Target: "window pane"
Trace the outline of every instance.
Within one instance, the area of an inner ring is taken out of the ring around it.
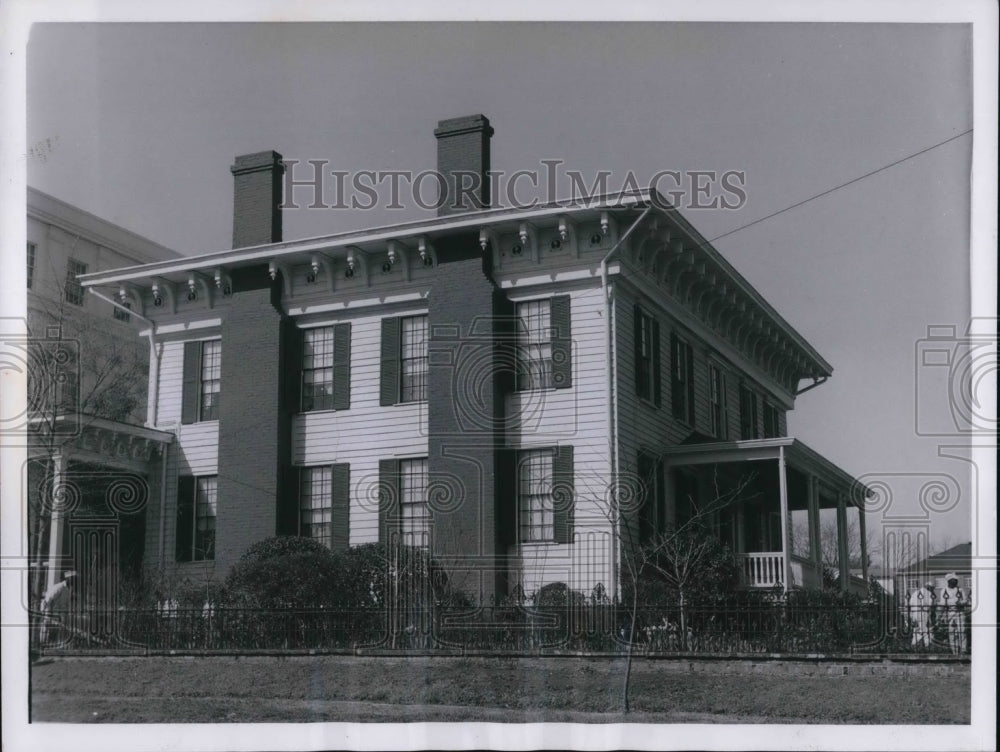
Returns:
[[[219,401],[221,386],[221,340],[211,340],[202,343],[201,403],[201,421],[218,420]]]
[[[554,541],[554,518],[552,492],[552,475],[553,453],[548,449],[521,452],[519,456],[518,469],[518,480],[520,519],[520,538],[522,542],[543,541]]]
[[[517,356],[517,390],[544,389],[552,387],[552,356],[550,310],[550,300],[519,302],[516,309],[519,321]]]
[[[74,305],[82,306],[84,302],[84,295],[82,286],[76,276],[87,273],[87,265],[75,259],[69,258],[67,265],[67,275],[65,285],[65,295],[66,301]]]
[[[36,244],[28,242],[27,245],[27,258],[26,281],[26,285],[28,289],[31,289],[33,285],[33,278],[35,266]]]
[[[427,547],[429,543],[429,511],[427,505],[427,492],[428,472],[426,459],[404,460],[400,464],[400,493],[402,522],[401,526],[403,543],[410,546]]]
[[[427,316],[405,317],[401,321],[401,401],[405,402],[426,400],[427,358]]]
[[[311,537],[329,545],[332,514],[332,468],[326,467],[303,468],[301,473],[300,494],[300,536]]]
[[[334,326],[305,330],[303,336],[302,406],[302,411],[330,409],[333,407],[333,380]]]
[[[217,477],[211,477],[201,477],[197,479],[196,509],[195,514],[194,560],[214,560],[215,527],[217,508]]]

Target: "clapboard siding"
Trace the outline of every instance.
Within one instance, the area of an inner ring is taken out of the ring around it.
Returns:
[[[322,324],[351,322],[351,403],[348,409],[301,413],[294,416],[292,423],[292,455],[294,464],[303,467],[347,462],[350,466],[351,503],[350,508],[350,545],[378,541],[378,508],[377,501],[378,461],[385,458],[422,457],[427,455],[427,402],[401,404],[382,407],[379,403],[381,323],[383,315],[380,311],[370,310]],[[393,311],[392,316],[409,316],[426,314],[426,309]]]

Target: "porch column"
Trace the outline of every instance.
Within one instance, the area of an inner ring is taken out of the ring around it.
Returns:
[[[839,493],[837,497],[838,554],[839,564],[839,578],[842,591],[848,590],[849,580],[849,567],[847,537],[846,505],[843,494]]]
[[[819,511],[818,490],[818,483],[815,475],[808,475],[808,503],[810,546],[810,554],[815,570],[819,575],[822,581],[823,566],[821,544]]]
[[[62,508],[67,495],[71,492],[63,487],[66,467],[66,458],[61,452],[54,455],[52,459],[52,481],[50,491],[50,519],[49,542],[48,564],[46,576],[46,590],[56,584],[59,579],[57,575],[61,558],[62,538]]]
[[[860,544],[860,552],[862,567],[862,575],[866,586],[868,582],[868,569],[866,543],[866,528],[864,507],[862,506],[858,509]]]
[[[783,587],[785,592],[789,591],[791,570],[790,561],[790,553],[788,523],[788,508],[786,468],[783,445],[779,450],[778,462],[781,527],[782,545]]]

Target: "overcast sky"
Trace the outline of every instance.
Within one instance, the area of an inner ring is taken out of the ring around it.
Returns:
[[[941,474],[957,478],[963,494],[951,511],[932,515],[936,542],[970,540],[968,464],[937,456],[942,439],[916,436],[915,391],[923,387],[915,352],[929,325],[951,324],[963,331],[970,317],[969,258],[970,157],[972,145],[971,37],[968,26],[836,24],[523,24],[475,25],[35,25],[28,48],[28,145],[41,154],[28,160],[28,184],[189,255],[225,249],[231,244],[232,177],[228,169],[235,155],[271,148],[294,160],[327,159],[336,170],[422,170],[435,167],[434,127],[439,119],[482,112],[494,125],[493,168],[511,173],[555,158],[588,176],[610,169],[619,181],[631,169],[643,180],[659,170],[740,170],[746,174],[747,203],[739,210],[689,210],[684,215],[709,239],[728,233],[714,245],[835,368],[830,382],[799,397],[788,430],[855,476],[882,474],[893,489],[892,515],[918,512],[920,488]],[[287,210],[285,240],[419,218],[427,213],[412,205],[406,211]],[[915,157],[745,229],[735,229],[921,151]],[[946,414],[946,384],[939,382],[936,398]]]

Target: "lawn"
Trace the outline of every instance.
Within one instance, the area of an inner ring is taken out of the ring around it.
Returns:
[[[421,721],[439,720],[620,722],[857,723],[970,723],[971,688],[968,671],[949,676],[812,676],[668,671],[661,661],[637,660],[633,666],[631,715],[620,714],[624,660],[600,658],[458,658],[321,656],[317,657],[257,657],[67,658],[41,662],[32,667],[33,720],[80,722]]]

